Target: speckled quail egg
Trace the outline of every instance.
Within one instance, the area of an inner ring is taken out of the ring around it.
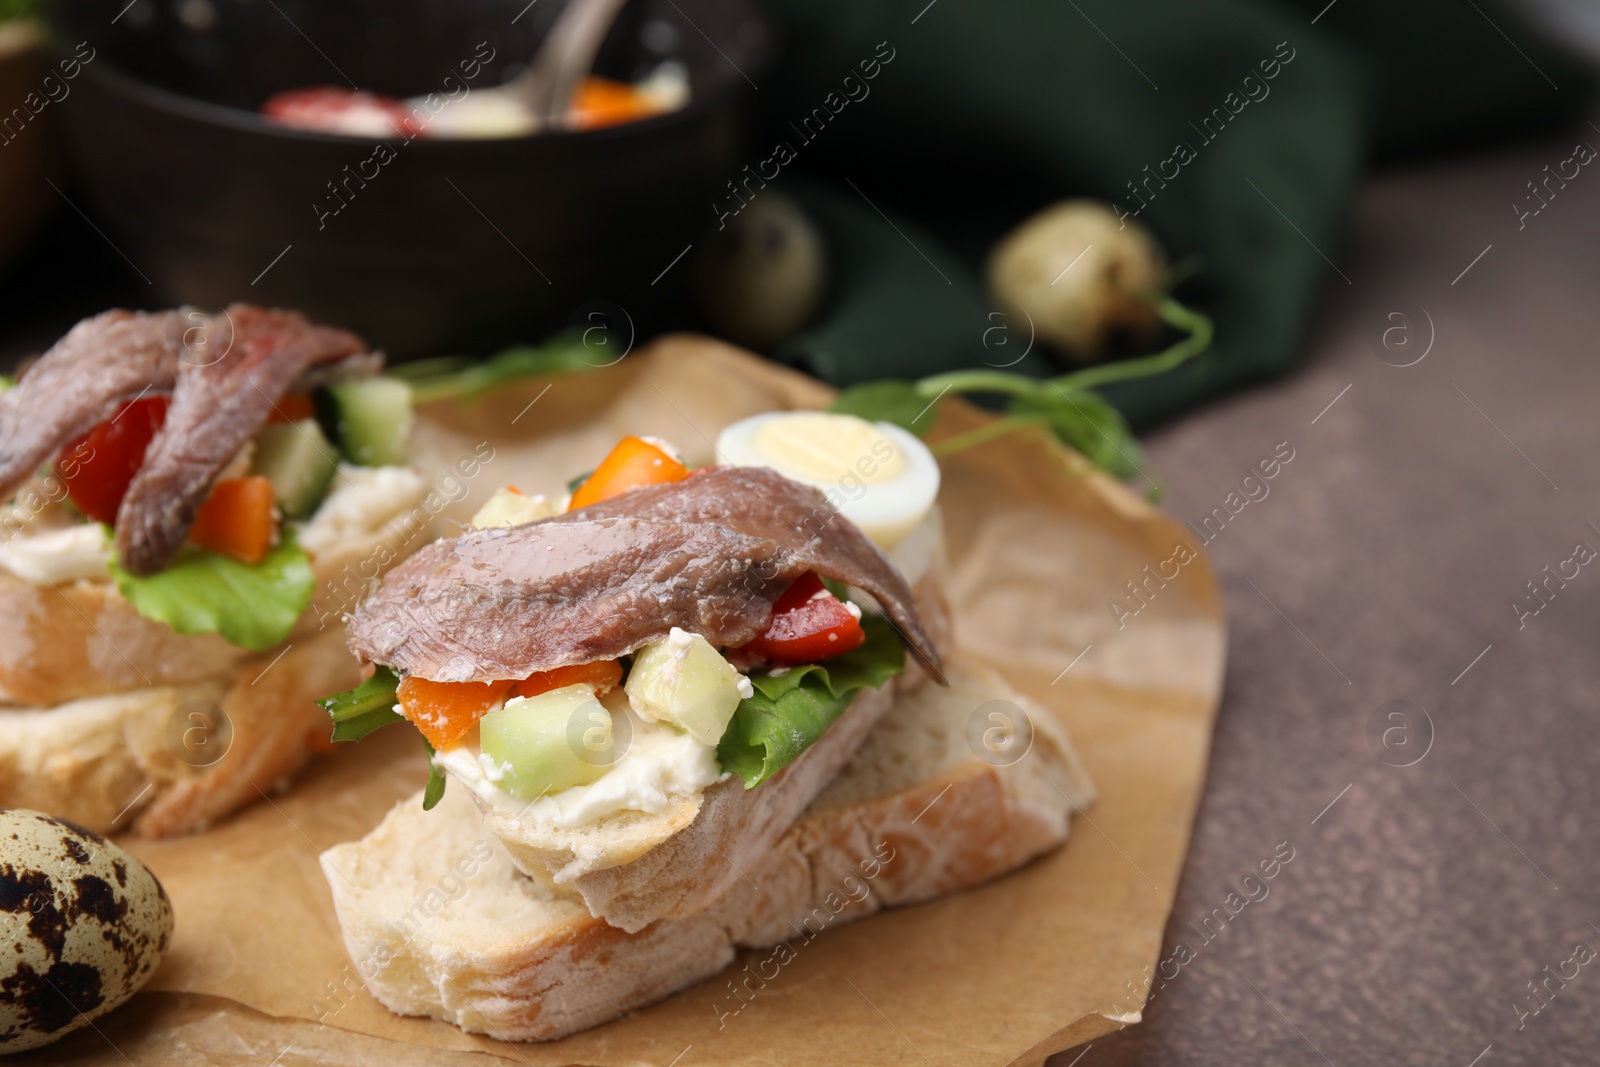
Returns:
[[[718,333],[732,341],[764,351],[806,324],[821,301],[825,282],[825,251],[822,236],[798,204],[774,192],[764,192],[722,228],[713,230],[695,264],[695,286],[700,304]]]
[[[1159,332],[1160,319],[1147,294],[1160,285],[1166,268],[1162,249],[1147,229],[1131,217],[1121,218],[1110,206],[1093,200],[1068,200],[1049,206],[1018,225],[996,246],[988,266],[988,286],[993,300],[1008,317],[1008,334],[1026,336],[1029,322],[1034,335],[1073,361],[1086,362],[1105,356],[1112,339],[1122,334],[1147,341]]]
[[[51,1043],[121,1005],[153,975],[170,942],[174,924],[173,908],[162,886],[143,864],[99,835],[49,815],[20,809],[0,809],[0,1053],[18,1052]]]
[[[940,468],[928,448],[912,433],[888,422],[871,422],[854,415],[823,412],[771,412],[743,419],[725,428],[717,439],[717,462],[727,465],[766,467],[821,490],[829,503],[886,551],[893,548],[924,520],[935,502],[940,484]]]

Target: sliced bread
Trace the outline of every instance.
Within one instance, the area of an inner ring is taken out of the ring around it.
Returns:
[[[158,837],[202,829],[239,805],[257,798],[297,770],[328,734],[327,716],[313,701],[359,681],[359,671],[344,646],[342,628],[335,627],[284,649],[228,663],[232,676],[177,686],[150,686],[110,695],[81,698],[47,708],[9,707],[0,710],[0,807],[25,807],[58,815],[102,833],[130,826],[146,836]]]
[[[359,667],[346,649],[341,615],[384,569],[439,533],[437,509],[424,506],[425,480],[414,472],[365,471],[345,476],[352,490],[330,507],[315,531],[301,530],[319,583],[314,598],[283,645],[259,653],[237,648],[213,633],[184,634],[140,615],[107,578],[54,585],[30,582],[0,569],[0,696],[0,805],[44,810],[103,833],[131,827],[149,837],[198,831],[287,778],[324,744],[330,732],[327,716],[313,701],[359,682]],[[368,482],[388,477],[375,502]]]
[[[368,837],[327,850],[321,858],[351,959],[373,996],[396,1013],[434,1017],[506,1040],[550,1040],[615,1018],[722,970],[740,947],[765,947],[869,914],[883,907],[920,901],[985,882],[1060,844],[1067,837],[1071,812],[1092,802],[1094,789],[1059,723],[986,667],[953,655],[948,662],[949,688],[926,684],[902,696],[802,817],[760,855],[750,849],[730,883],[713,866],[702,872],[727,888],[709,907],[630,932],[591,916],[581,897],[524,876],[463,789],[450,791],[437,809],[424,814],[416,797],[398,804]],[[973,714],[994,700],[1023,708],[1032,725],[1032,748],[1008,767],[978,759],[968,741]]]

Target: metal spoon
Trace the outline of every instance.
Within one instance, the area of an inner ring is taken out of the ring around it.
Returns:
[[[541,126],[559,126],[565,123],[573,96],[580,81],[589,74],[600,46],[627,0],[569,0],[541,45],[530,68],[500,88],[521,99]]]

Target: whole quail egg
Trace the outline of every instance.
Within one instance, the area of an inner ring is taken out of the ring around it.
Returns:
[[[1159,332],[1160,320],[1146,293],[1160,285],[1165,271],[1165,256],[1153,236],[1136,219],[1119,217],[1107,204],[1089,200],[1070,200],[1051,205],[1018,225],[996,246],[988,266],[988,285],[992,298],[1010,320],[1010,332],[1023,331],[1023,323],[1031,321],[1033,334],[1073,361],[1086,362],[1105,357],[1110,341],[1120,334],[1147,341]]]
[[[121,1005],[153,975],[170,942],[174,924],[173,908],[162,886],[143,864],[97,834],[46,814],[20,809],[0,809],[0,1053],[18,1052],[51,1043]]]
[[[731,341],[764,351],[803,326],[814,314],[822,298],[826,277],[826,254],[821,233],[797,203],[775,192],[763,192],[725,226],[712,232],[695,265],[695,285],[700,304],[717,332]]]

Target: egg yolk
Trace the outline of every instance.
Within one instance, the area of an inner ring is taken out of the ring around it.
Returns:
[[[908,469],[909,463],[894,443],[873,424],[856,416],[818,412],[794,414],[768,421],[755,430],[749,443],[756,452],[781,470],[808,481],[834,484],[849,474],[868,485],[882,485],[902,477]]]

